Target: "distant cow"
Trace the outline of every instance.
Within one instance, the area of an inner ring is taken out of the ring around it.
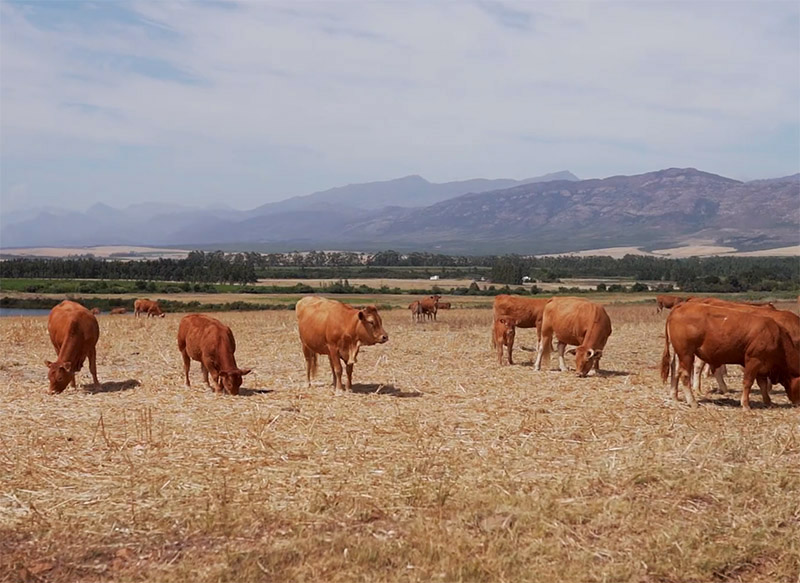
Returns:
[[[437,314],[440,296],[441,295],[431,295],[431,296],[424,298],[420,301],[420,307],[423,315],[430,319],[437,320]]]
[[[140,313],[146,313],[148,318],[150,317],[165,317],[165,315],[161,309],[157,301],[153,301],[148,299],[137,299],[134,303],[134,313],[135,317],[138,317]]]
[[[307,296],[300,300],[296,305],[299,333],[306,365],[308,386],[311,387],[311,379],[317,368],[317,354],[328,355],[332,371],[335,395],[342,389],[342,360],[345,364],[347,376],[346,390],[352,390],[352,372],[361,346],[388,342],[388,336],[383,327],[381,318],[375,306],[368,306],[360,310],[337,301],[319,297]]]
[[[186,386],[190,387],[189,372],[191,360],[199,361],[205,384],[213,388],[216,393],[226,392],[236,396],[242,383],[242,377],[250,373],[251,369],[238,369],[234,354],[236,347],[234,337],[229,327],[214,318],[199,314],[191,314],[182,318],[177,335],[178,346],[183,358]],[[211,378],[211,383],[209,383],[209,373]]]
[[[683,302],[686,301],[685,298],[673,295],[660,295],[656,296],[657,308],[656,312],[659,313],[665,308],[670,309]]]
[[[75,374],[82,368],[85,359],[89,359],[89,366],[94,385],[99,385],[96,369],[96,346],[99,336],[99,326],[94,315],[82,305],[66,299],[51,310],[48,320],[48,330],[51,341],[57,353],[56,362],[44,361],[48,369],[49,393],[61,393],[70,382],[76,388]]]
[[[771,404],[768,381],[783,384],[791,403],[800,404],[800,351],[793,343],[788,333],[772,319],[763,315],[713,305],[688,302],[672,311],[667,320],[665,328],[665,347],[662,355],[661,368],[662,381],[670,377],[673,396],[677,401],[679,377],[683,377],[686,401],[695,408],[697,404],[688,380],[694,388],[699,388],[699,375],[695,374],[694,359],[699,358],[714,368],[727,364],[738,364],[744,366],[743,392],[741,398],[741,407],[749,410],[749,394],[754,381],[758,383],[765,405]],[[670,357],[670,346],[674,350],[675,358]]]
[[[550,301],[550,298],[535,299],[505,294],[495,296],[493,304],[493,321],[496,322],[501,318],[505,318],[512,319],[515,323],[515,327],[522,328],[537,328],[537,337],[540,332],[541,319],[545,305]],[[512,363],[512,350],[510,345],[508,350],[509,358],[509,362]]]
[[[494,321],[493,328],[492,345],[497,351],[498,364],[503,365],[503,346],[508,346],[508,364],[513,366],[512,353],[515,336],[515,327],[516,323],[512,317],[502,317]]]
[[[123,307],[115,307],[117,308],[112,308],[109,313],[112,315],[118,315],[125,314],[127,313],[127,309]]]
[[[422,318],[423,315],[421,305],[419,301],[413,301],[408,307],[411,313],[412,322],[419,322]]]
[[[443,310],[447,310],[451,309],[451,303],[449,302],[439,302],[438,305],[438,309]]]
[[[553,336],[557,337],[557,348],[559,355],[559,366],[561,371],[568,371],[564,358],[565,349],[569,345],[576,345],[568,353],[576,355],[576,371],[579,376],[586,376],[592,368],[599,372],[599,364],[605,346],[612,331],[610,318],[602,306],[581,298],[567,297],[557,297],[547,302],[542,315],[541,333],[535,369],[540,370],[542,360],[548,360]]]
[[[90,310],[90,312],[94,315],[98,315],[102,312],[101,311],[99,308],[95,307]]]

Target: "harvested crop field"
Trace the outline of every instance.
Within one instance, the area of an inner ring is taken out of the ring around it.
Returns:
[[[44,318],[4,318],[0,323],[3,354],[0,364],[0,580],[19,581],[653,581],[724,581],[797,582],[800,570],[800,417],[781,387],[774,389],[773,408],[763,409],[756,390],[751,413],[739,409],[740,374],[732,371],[732,396],[711,395],[696,411],[671,400],[658,375],[665,319],[649,305],[609,306],[614,329],[602,360],[603,375],[581,379],[570,373],[533,371],[528,352],[514,351],[518,365],[498,367],[489,344],[491,311],[476,309],[440,313],[439,322],[412,325],[405,310],[384,313],[388,344],[362,348],[356,368],[354,393],[333,397],[327,363],[321,359],[318,380],[308,390],[293,312],[217,313],[236,335],[238,365],[253,368],[241,396],[216,396],[202,384],[198,362],[191,365],[192,388],[183,387],[182,364],[175,340],[180,314],[154,320],[99,316],[98,370],[101,388],[80,387],[91,380],[86,365],[79,377],[79,388],[48,396],[44,360],[53,358]],[[516,345],[533,346],[534,332],[519,329]]]

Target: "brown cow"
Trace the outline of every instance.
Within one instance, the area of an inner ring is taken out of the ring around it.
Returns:
[[[429,319],[433,319],[435,321],[437,318],[437,314],[439,303],[440,295],[431,295],[431,296],[424,298],[420,301],[420,307],[423,315]]]
[[[449,302],[439,302],[438,305],[438,309],[443,310],[447,310],[451,309],[451,303]]]
[[[345,362],[347,377],[347,391],[352,390],[352,379],[353,367],[356,362],[360,346],[388,342],[388,336],[384,330],[381,318],[375,306],[368,306],[360,310],[337,301],[319,297],[308,296],[301,299],[296,305],[299,333],[306,365],[308,385],[311,386],[311,378],[317,367],[317,354],[328,355],[333,375],[335,395],[342,389],[342,361]]]
[[[165,315],[161,309],[157,301],[153,301],[148,299],[137,299],[134,303],[134,313],[135,317],[138,317],[140,313],[146,313],[148,318],[151,317],[165,317]]]
[[[423,315],[421,306],[419,301],[413,301],[408,307],[411,312],[412,322],[419,322]]]
[[[687,402],[693,407],[698,406],[688,380],[697,388],[699,378],[693,373],[695,357],[699,358],[714,368],[727,364],[739,364],[744,366],[743,392],[741,399],[741,407],[749,410],[749,394],[754,381],[758,382],[765,405],[771,405],[768,381],[783,384],[791,403],[800,404],[800,351],[793,343],[788,333],[772,319],[762,315],[714,305],[688,302],[673,310],[667,319],[665,330],[665,344],[661,365],[661,377],[665,382],[670,375],[673,398],[678,399],[677,385],[680,377],[684,377],[684,390]],[[679,371],[670,355],[670,346],[674,349]]]
[[[127,313],[127,309],[123,307],[121,307],[111,308],[110,313],[112,315],[118,315],[125,314]]]
[[[793,343],[800,349],[800,317],[792,312],[784,310],[778,310],[770,303],[735,302],[711,297],[705,298],[689,298],[687,302],[696,304],[711,305],[719,306],[764,316],[772,319],[787,331]],[[714,374],[719,389],[722,393],[729,391],[724,377],[727,372],[726,365],[715,368],[710,366],[710,371]],[[694,376],[695,382],[694,388],[699,392],[703,369],[707,366],[702,360],[698,359],[695,364]]]
[[[238,369],[234,354],[236,347],[234,337],[229,327],[214,318],[199,314],[190,314],[181,319],[177,336],[178,346],[183,358],[186,387],[190,387],[189,373],[190,363],[192,359],[200,362],[205,385],[212,387],[215,393],[226,392],[236,396],[242,383],[242,377],[250,373],[251,369]],[[212,380],[209,384],[209,372]]]
[[[515,326],[519,328],[536,328],[538,337],[541,330],[541,319],[545,305],[550,301],[550,298],[535,299],[505,294],[495,296],[493,304],[493,318],[495,322],[500,318],[505,317],[515,320]],[[511,347],[509,347],[509,360],[511,363]]]
[[[101,311],[99,308],[95,307],[90,310],[93,315],[98,315],[102,312]]]
[[[501,317],[494,321],[492,341],[492,346],[497,352],[498,364],[503,365],[503,346],[508,346],[508,364],[513,366],[512,353],[515,336],[515,327],[516,323],[513,318],[507,317]]]
[[[602,306],[581,298],[569,297],[557,297],[549,301],[545,306],[542,317],[541,333],[535,369],[540,371],[542,360],[547,360],[550,352],[553,335],[557,337],[557,348],[559,355],[559,366],[561,371],[568,371],[564,358],[566,345],[577,345],[568,352],[576,355],[576,373],[584,378],[594,366],[595,371],[599,371],[599,364],[605,346],[612,329],[610,318]]]
[[[657,304],[657,308],[656,313],[660,313],[664,308],[671,309],[683,302],[687,299],[678,296],[672,295],[658,295],[656,298]]]
[[[96,346],[99,336],[99,326],[94,315],[82,305],[66,299],[51,310],[48,320],[48,330],[51,341],[57,353],[56,362],[44,361],[48,369],[49,393],[61,393],[70,382],[76,388],[75,374],[82,369],[84,360],[88,358],[94,386],[99,385],[96,369]]]

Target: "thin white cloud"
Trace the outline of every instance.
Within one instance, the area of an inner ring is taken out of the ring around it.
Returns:
[[[84,204],[112,193],[115,202],[149,199],[208,202],[221,197],[235,206],[248,207],[276,198],[351,182],[419,173],[433,180],[504,176],[520,178],[566,168],[585,177],[644,171],[686,164],[733,176],[764,177],[798,171],[800,112],[800,11],[795,3],[539,3],[296,3],[254,2],[233,4],[151,1],[119,5],[130,13],[88,27],[68,17],[54,25],[44,25],[35,5],[0,4],[2,187],[4,205],[20,205],[18,183],[34,202],[51,203],[66,195]]]

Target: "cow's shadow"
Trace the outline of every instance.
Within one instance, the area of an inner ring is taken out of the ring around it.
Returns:
[[[707,397],[699,398],[697,403],[705,403],[716,406],[722,407],[741,408],[741,404],[739,399],[728,397],[716,399],[712,399]],[[788,409],[796,407],[790,403],[780,402],[776,403],[773,399],[772,405],[768,407],[763,401],[751,399],[750,404],[751,409]]]
[[[99,386],[91,384],[83,384],[81,387],[91,393],[110,393],[130,390],[140,386],[141,382],[136,379],[128,379],[123,381],[113,381],[101,382]]]
[[[276,392],[272,389],[251,389],[240,387],[238,396],[249,397],[255,395],[260,395],[258,394],[264,395]]]
[[[423,393],[418,391],[404,391],[395,387],[394,385],[388,384],[368,383],[370,384],[352,384],[352,392],[359,394],[375,394],[384,395],[401,398],[410,398],[423,396]]]

